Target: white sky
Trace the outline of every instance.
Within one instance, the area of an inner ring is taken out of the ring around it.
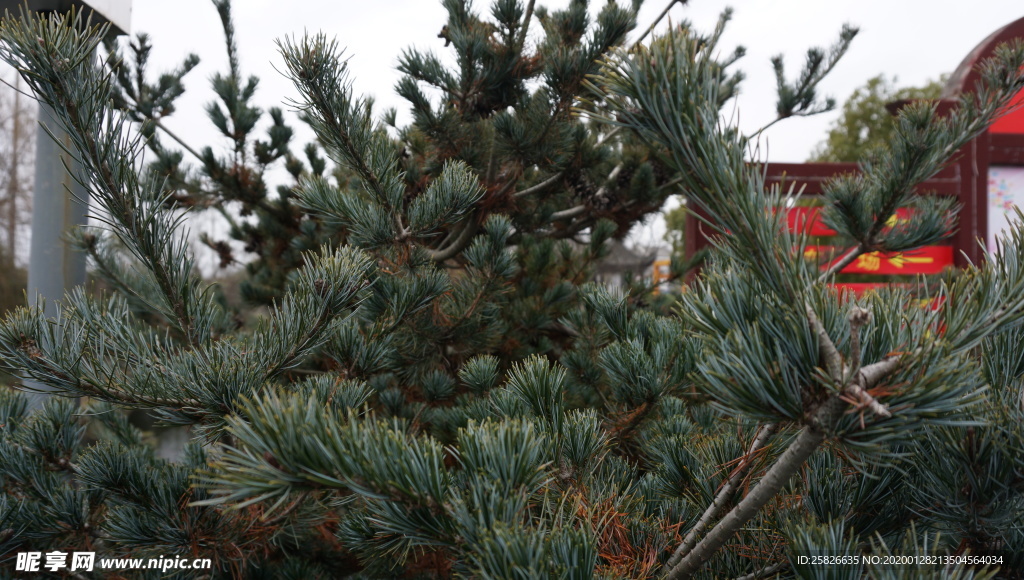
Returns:
[[[737,65],[748,74],[738,101],[740,127],[750,133],[774,118],[774,79],[769,60],[775,54],[784,53],[790,79],[800,70],[807,47],[832,45],[845,22],[862,29],[848,54],[821,86],[823,93],[837,98],[840,104],[857,87],[880,72],[897,77],[900,85],[918,85],[954,69],[969,51],[990,33],[1024,15],[1020,0],[736,0],[728,3],[692,0],[689,6],[672,8],[672,20],[688,19],[708,31],[725,5],[734,7],[734,18],[721,45],[727,50],[741,43],[748,53]],[[440,0],[379,0],[375,3],[346,0],[235,0],[236,33],[244,73],[259,75],[261,82],[255,101],[265,109],[280,104],[297,93],[276,69],[283,68],[274,41],[286,35],[323,31],[347,48],[357,91],[376,97],[378,111],[395,106],[400,112],[399,121],[408,120],[406,104],[392,90],[399,76],[395,68],[401,49],[411,46],[444,54],[443,41],[436,36],[446,21]],[[153,38],[152,73],[177,65],[188,51],[198,53],[203,61],[186,79],[187,92],[179,102],[179,111],[166,123],[189,142],[201,145],[220,142],[202,109],[213,97],[208,80],[214,72],[227,69],[218,17],[209,0],[133,0],[132,32],[146,31]],[[786,120],[766,132],[770,161],[804,161],[837,115],[833,113],[812,118]],[[643,31],[663,9],[668,0],[646,0],[637,31]],[[633,233],[633,240],[641,242],[659,239],[664,226],[659,220]],[[537,0],[552,9],[564,7],[569,0]],[[475,0],[477,12],[489,13],[490,0]],[[299,131],[295,152],[312,134]],[[592,0],[592,10],[603,6],[603,0]],[[532,30],[541,28],[534,20]]]

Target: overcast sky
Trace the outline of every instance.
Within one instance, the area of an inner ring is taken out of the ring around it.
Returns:
[[[725,6],[734,7],[734,18],[724,38],[723,49],[743,44],[748,54],[737,64],[748,75],[737,103],[741,128],[750,133],[774,118],[774,79],[769,60],[775,54],[784,54],[790,78],[798,72],[807,48],[833,44],[844,22],[862,29],[849,52],[822,86],[823,92],[841,101],[866,80],[881,73],[897,77],[900,85],[918,85],[954,69],[970,50],[993,31],[1024,16],[1024,5],[1018,0],[735,0],[727,3],[705,0],[691,0],[688,6],[675,6],[670,14],[675,22],[685,18],[707,31]],[[444,53],[443,40],[436,37],[446,20],[440,0],[380,0],[373,2],[342,0],[235,0],[236,33],[244,72],[261,78],[255,101],[264,108],[280,104],[297,93],[276,69],[283,68],[274,41],[287,35],[322,31],[346,46],[357,91],[376,97],[379,109],[397,107],[400,121],[408,119],[405,103],[394,95],[397,57],[405,46]],[[190,142],[203,145],[218,141],[201,108],[213,98],[208,81],[214,72],[227,69],[217,13],[209,0],[133,0],[132,32],[148,32],[153,39],[152,72],[175,66],[189,52],[197,53],[203,62],[186,78],[187,94],[181,98],[179,112],[166,123]],[[803,161],[825,134],[836,113],[811,118],[786,120],[766,132],[770,161]],[[645,29],[663,9],[668,0],[647,0],[640,14],[639,30]],[[634,239],[653,238],[661,232],[657,223],[635,234]],[[537,0],[553,9],[564,7],[569,0]],[[489,0],[476,0],[475,10],[488,13]],[[603,5],[603,0],[592,0],[594,11]]]

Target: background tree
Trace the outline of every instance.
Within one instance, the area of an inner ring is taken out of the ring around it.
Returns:
[[[518,220],[516,237],[527,234],[552,240],[581,239],[601,218],[615,222],[614,236],[622,238],[637,218],[658,210],[668,191],[647,186],[664,180],[663,169],[642,147],[617,148],[623,139],[604,141],[596,131],[585,136],[570,111],[585,76],[596,71],[595,59],[611,46],[621,42],[633,27],[639,1],[624,9],[610,3],[592,23],[586,2],[573,1],[566,10],[549,13],[545,7],[505,2],[492,9],[492,20],[483,19],[465,2],[446,3],[450,19],[440,36],[459,64],[458,70],[445,70],[436,55],[409,50],[400,55],[399,69],[406,74],[395,90],[409,101],[415,119],[409,127],[394,127],[395,111],[374,112],[372,100],[362,100],[369,120],[377,117],[400,137],[396,143],[407,196],[414,196],[439,175],[447,160],[460,159],[481,173],[486,194],[484,208],[443,227],[440,233],[424,241],[434,261],[450,259],[468,244],[489,213],[505,213]],[[256,128],[266,115],[252,102],[259,79],[244,77],[236,50],[228,0],[215,0],[226,37],[229,71],[211,80],[217,99],[206,108],[210,119],[230,143],[231,158],[219,159],[210,147],[191,146],[166,129],[161,120],[174,112],[174,101],[183,91],[181,80],[199,60],[190,54],[179,68],[149,80],[148,55],[152,47],[144,33],[126,47],[107,44],[110,65],[115,72],[114,103],[141,124],[156,157],[150,165],[177,188],[168,201],[183,207],[217,210],[230,224],[229,235],[243,247],[243,258],[236,247],[207,234],[202,240],[219,254],[222,267],[244,261],[249,275],[242,285],[243,295],[249,303],[267,304],[280,297],[290,272],[303,263],[302,254],[323,244],[344,242],[350,233],[342,221],[324,222],[296,205],[297,180],[322,175],[343,186],[360,178],[343,164],[330,166],[315,144],[306,144],[300,157],[290,150],[292,131],[280,109],[269,108],[270,125],[266,141],[256,138]],[[296,182],[273,189],[264,179],[269,167],[281,161]],[[527,42],[528,27],[534,19],[544,30],[544,40],[534,47]]]
[[[903,100],[934,100],[940,97],[948,75],[943,75],[937,80],[928,82],[922,87],[897,87],[897,78],[888,79],[883,73],[868,80],[865,85],[856,89],[844,103],[839,117],[833,124],[825,141],[818,144],[808,160],[812,162],[857,162],[865,158],[874,150],[883,147],[890,141],[895,130],[895,118],[886,108],[887,104]]]
[[[253,323],[233,316],[195,273],[179,210],[167,201],[184,190],[167,172],[139,167],[146,138],[130,131],[133,114],[108,108],[117,72],[93,62],[98,36],[63,18],[26,17],[0,26],[0,58],[16,66],[39,97],[52,105],[83,158],[83,176],[106,218],[103,228],[78,234],[117,293],[97,298],[76,290],[61,302],[59,325],[36,308],[19,308],[0,323],[0,362],[68,397],[87,396],[100,442],[83,443],[84,418],[64,399],[28,415],[22,396],[4,391],[0,398],[0,553],[53,549],[213,558],[217,576],[288,578],[332,577],[619,578],[811,574],[798,555],[997,555],[1001,562],[881,569],[859,564],[842,573],[965,578],[1022,569],[1020,328],[1024,318],[1024,242],[1019,223],[992,263],[973,268],[939,290],[941,309],[924,309],[903,289],[858,300],[834,294],[780,218],[787,198],[767,187],[748,157],[750,138],[722,121],[721,112],[741,80],[729,67],[743,52],[724,53],[718,44],[730,13],[707,35],[684,25],[633,49],[620,48],[636,13],[611,1],[592,23],[584,1],[556,13],[508,0],[496,0],[487,19],[450,0],[447,40],[461,60],[449,71],[428,55],[405,53],[402,92],[414,105],[414,123],[390,129],[374,122],[370,105],[353,94],[339,46],[321,34],[281,40],[281,51],[305,118],[339,173],[299,172],[294,205],[334,232],[290,271],[276,301]],[[985,65],[983,88],[943,119],[926,103],[903,109],[892,142],[859,177],[847,176],[829,185],[826,222],[850,240],[847,261],[867,251],[904,251],[944,237],[953,207],[913,193],[913,185],[935,173],[961,145],[986,127],[1023,86],[1024,47],[1018,43]],[[658,187],[674,181],[709,215],[717,236],[709,267],[680,298],[676,316],[660,315],[637,300],[584,282],[606,239],[657,204]],[[812,50],[792,82],[778,60],[780,119],[823,110],[815,86],[843,55],[857,31],[845,27],[833,47]],[[181,462],[163,461],[116,409],[146,409],[192,429],[193,441]],[[537,54],[522,57],[523,30],[536,17],[546,32]],[[899,228],[884,228],[889,215],[911,203],[920,219]],[[446,98],[430,102],[417,83],[437,86]],[[521,83],[526,65],[539,67],[537,83]]]
[[[250,304],[269,304],[281,297],[289,272],[302,263],[302,253],[327,242],[316,221],[304,219],[304,213],[294,205],[294,182],[272,190],[265,177],[272,168],[283,163],[293,180],[306,171],[321,175],[327,166],[313,143],[304,148],[305,163],[291,152],[292,129],[287,126],[282,109],[273,106],[266,113],[253,103],[259,79],[243,75],[235,41],[229,0],[213,1],[223,27],[229,68],[210,79],[215,98],[205,109],[209,119],[226,142],[228,156],[218,156],[212,146],[193,146],[183,141],[164,124],[164,119],[174,114],[176,99],[184,93],[183,78],[199,63],[199,56],[189,53],[177,69],[151,75],[149,57],[152,47],[148,34],[140,33],[130,42],[118,44],[113,38],[106,40],[107,62],[114,74],[111,95],[115,106],[125,111],[131,120],[139,124],[151,154],[150,169],[166,178],[173,192],[165,202],[171,208],[216,211],[227,222],[227,234],[236,244],[220,239],[222,232],[202,232],[199,239],[217,253],[221,269],[244,263],[247,273],[240,286],[242,298]],[[102,273],[109,271],[103,249],[95,245],[84,245]],[[261,139],[257,128],[269,117],[270,123]],[[243,258],[236,256],[240,246],[247,256]]]
[[[664,238],[670,245],[672,249],[673,255],[681,256],[685,255],[685,233],[686,217],[687,213],[684,205],[680,205],[665,212],[664,216],[666,231]]]

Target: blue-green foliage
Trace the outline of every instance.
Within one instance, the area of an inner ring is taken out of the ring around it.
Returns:
[[[195,59],[156,84],[144,81],[145,41],[137,44],[136,79],[111,60],[109,70],[91,59],[99,38],[75,19],[26,17],[0,25],[0,58],[16,67],[69,133],[105,222],[101,230],[74,234],[114,293],[100,298],[77,289],[61,300],[54,320],[37,307],[18,309],[0,322],[0,364],[58,395],[31,413],[23,395],[0,390],[0,562],[16,551],[89,548],[108,554],[211,557],[213,577],[634,578],[654,577],[991,577],[992,566],[885,568],[864,556],[975,554],[1002,557],[1001,573],[1019,574],[1024,565],[1024,418],[1021,404],[1024,372],[1024,229],[1016,223],[990,263],[965,269],[940,284],[929,309],[914,290],[888,289],[858,299],[832,291],[825,275],[799,255],[804,239],[785,230],[781,215],[791,198],[769,188],[749,153],[755,140],[720,119],[741,78],[718,50],[729,12],[709,36],[684,25],[633,49],[622,49],[641,4],[608,2],[593,16],[585,0],[557,12],[515,0],[494,0],[489,18],[477,15],[467,0],[444,0],[450,20],[440,36],[455,52],[457,67],[449,70],[436,55],[405,51],[397,91],[411,103],[414,122],[399,128],[392,110],[378,123],[370,100],[355,95],[341,49],[321,33],[279,43],[301,110],[333,167],[312,147],[300,163],[287,150],[291,135],[280,110],[269,110],[268,141],[249,142],[262,113],[251,103],[258,81],[242,78],[227,0],[215,0],[226,34],[230,72],[211,79],[219,100],[206,108],[212,123],[234,146],[225,159],[202,147],[200,178],[179,167],[183,157],[159,143],[159,117],[168,114]],[[859,173],[828,185],[826,222],[849,238],[853,252],[908,250],[947,235],[955,207],[915,195],[914,185],[937,171],[1021,90],[1024,48],[1014,44],[985,67],[981,89],[946,118],[924,103],[900,115],[892,144]],[[679,189],[718,234],[709,261],[667,311],[647,292],[624,292],[589,283],[608,245]],[[245,320],[196,274],[182,231],[184,212],[206,179],[217,185],[213,205],[238,202],[264,226],[232,224],[258,255],[246,296],[268,307]],[[848,47],[855,31],[846,27],[835,47],[810,50],[803,71],[791,82],[776,58],[779,119],[829,109],[816,87]],[[125,408],[189,427],[191,441],[177,459],[167,460]],[[298,183],[270,202],[260,172],[280,159]],[[815,567],[800,558],[814,554],[858,559],[848,566]],[[891,214],[912,207],[920,222],[886,229]],[[143,169],[144,138],[158,159]]]

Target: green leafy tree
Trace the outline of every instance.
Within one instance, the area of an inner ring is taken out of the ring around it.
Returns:
[[[685,206],[681,205],[665,212],[664,217],[666,224],[666,230],[664,238],[671,246],[673,255],[681,256],[685,254],[685,231],[687,210]]]
[[[897,87],[897,78],[890,79],[882,74],[868,80],[865,85],[855,90],[843,105],[840,116],[833,124],[825,140],[816,147],[809,160],[813,162],[857,162],[865,158],[874,150],[884,148],[891,140],[896,130],[895,125],[896,119],[885,106],[891,103],[907,100],[934,100],[940,98],[946,79],[945,75],[920,87]]]
[[[940,290],[941,309],[922,309],[905,289],[857,300],[832,293],[818,269],[804,261],[776,209],[788,202],[747,159],[749,138],[721,121],[721,111],[741,80],[718,46],[729,12],[710,35],[680,26],[640,47],[621,48],[638,9],[609,2],[592,23],[584,1],[556,13],[510,0],[496,0],[487,20],[458,0],[445,0],[450,19],[444,33],[459,62],[451,71],[430,55],[405,52],[399,91],[413,103],[414,122],[393,132],[373,121],[371,106],[353,94],[339,47],[321,34],[283,40],[280,46],[298,103],[337,172],[298,171],[293,203],[323,230],[325,242],[289,271],[265,317],[242,327],[195,272],[182,232],[184,216],[169,200],[187,189],[164,169],[137,164],[148,138],[128,128],[153,120],[111,107],[118,73],[93,60],[99,36],[72,19],[26,17],[0,26],[0,54],[55,111],[83,159],[84,179],[106,218],[104,229],[79,234],[118,292],[97,298],[76,290],[59,303],[60,318],[47,321],[40,308],[19,308],[0,324],[2,365],[65,396],[91,398],[85,418],[64,398],[31,413],[19,393],[0,393],[0,559],[28,550],[94,550],[110,555],[206,557],[214,560],[213,577],[611,578],[818,575],[799,555],[991,556],[1001,561],[882,568],[864,560],[841,571],[852,576],[973,578],[1023,570],[1021,348],[1024,307],[1024,229],[1018,223],[992,262],[968,270]],[[943,119],[926,103],[905,108],[888,149],[860,174],[831,183],[826,221],[851,241],[846,263],[864,251],[903,251],[945,236],[951,208],[912,191],[995,118],[1023,86],[1024,47],[1018,43],[985,65],[983,87]],[[663,315],[620,293],[584,283],[606,240],[658,206],[673,180],[719,232],[708,268],[680,299],[676,315]],[[824,110],[815,86],[843,55],[857,31],[845,27],[833,48],[813,50],[793,82],[778,61],[780,119]],[[162,460],[117,409],[145,409],[190,428],[193,439],[181,461]],[[534,53],[523,54],[527,27],[535,17],[546,33]],[[922,219],[888,230],[887,218],[909,203]],[[87,418],[100,440],[82,441]],[[445,98],[431,102],[422,86],[434,86]]]

